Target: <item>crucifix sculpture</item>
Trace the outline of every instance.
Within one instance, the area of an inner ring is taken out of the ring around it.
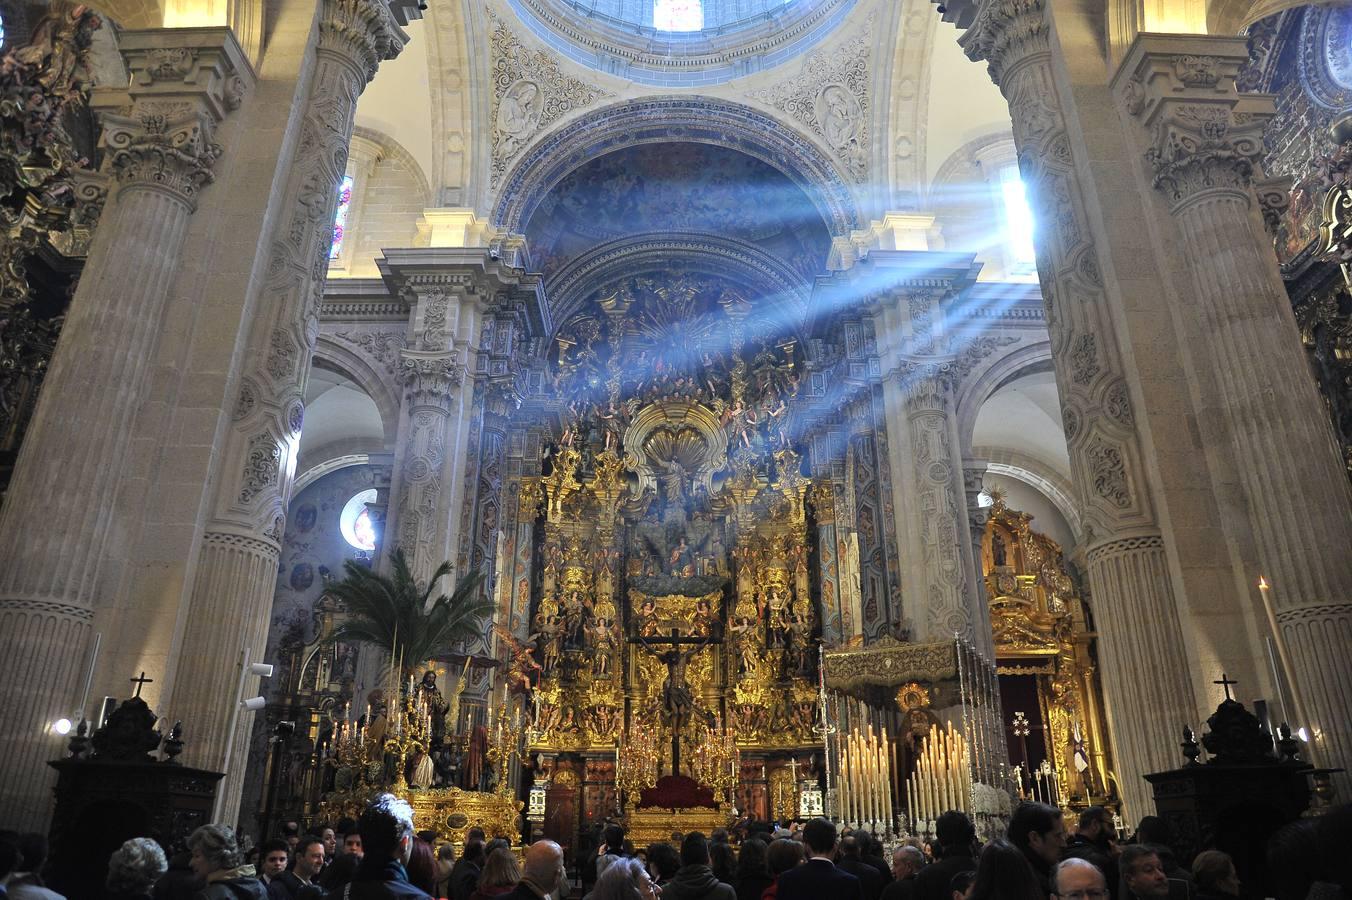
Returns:
[[[1224,688],[1226,701],[1232,700],[1230,686],[1238,684],[1237,680],[1230,680],[1223,671],[1221,680],[1211,682]]]
[[[680,769],[679,762],[680,732],[689,719],[692,712],[699,708],[691,693],[685,677],[688,661],[711,641],[709,634],[684,636],[674,627],[669,637],[641,635],[630,639],[631,643],[640,643],[668,667],[668,675],[662,690],[663,721],[670,726],[672,738],[672,774],[679,774]],[[669,645],[667,649],[659,652],[655,645]],[[684,644],[689,649],[680,649]]]

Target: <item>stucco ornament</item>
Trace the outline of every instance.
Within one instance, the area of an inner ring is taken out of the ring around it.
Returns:
[[[862,29],[840,46],[816,51],[806,57],[801,72],[797,77],[769,88],[749,93],[749,97],[786,113],[824,140],[855,182],[864,182],[868,179],[869,163],[871,104],[870,74],[871,32],[874,19],[870,17]]]
[[[493,121],[491,164],[492,184],[498,185],[510,164],[525,148],[530,139],[542,129],[571,112],[589,107],[604,97],[612,96],[609,92],[565,74],[556,55],[546,50],[527,48],[499,17],[489,12],[492,29]]]

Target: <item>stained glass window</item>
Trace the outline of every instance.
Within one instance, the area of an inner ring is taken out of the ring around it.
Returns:
[[[5,31],[3,14],[0,14],[0,48],[4,47],[5,39]]]
[[[339,258],[344,242],[346,225],[351,205],[353,189],[353,176],[345,175],[340,183],[338,205],[334,224],[332,240],[329,256],[330,260]]]
[[[654,0],[653,25],[658,31],[683,32],[701,31],[704,26],[704,15],[702,0]]]
[[[353,496],[345,505],[340,515],[340,530],[345,540],[356,549],[368,552],[374,551],[376,544],[376,535],[367,504],[377,500],[377,490],[368,489]]]

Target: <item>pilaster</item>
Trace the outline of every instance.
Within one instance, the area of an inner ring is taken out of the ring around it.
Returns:
[[[1142,34],[1131,44],[1112,85],[1128,118],[1150,182],[1163,196],[1183,240],[1194,300],[1187,310],[1208,340],[1198,350],[1218,377],[1200,403],[1216,409],[1235,462],[1245,500],[1239,530],[1271,584],[1276,621],[1288,648],[1319,643],[1317,635],[1352,632],[1352,571],[1343,548],[1352,546],[1352,494],[1307,366],[1255,193],[1264,124],[1275,114],[1271,96],[1237,93],[1234,80],[1249,58],[1244,38]],[[1304,702],[1317,763],[1337,767],[1352,758],[1352,661],[1347,654],[1290,654],[1293,687]]]
[[[47,724],[61,716],[80,718],[77,683],[88,665],[87,652],[94,611],[107,599],[99,571],[106,547],[119,522],[116,499],[133,440],[135,416],[148,388],[149,368],[190,217],[223,149],[215,140],[216,125],[241,103],[254,75],[228,28],[123,31],[119,38],[132,77],[127,89],[104,103],[120,109],[105,116],[109,168],[118,185],[106,207],[24,445],[0,522],[18,537],[0,577],[0,672],[13,691],[6,731],[0,741],[7,762],[0,783],[0,819],[30,828],[46,819],[49,809],[47,760],[61,749],[47,737]]]
[[[992,658],[991,631],[974,566],[964,492],[962,454],[955,415],[955,391],[966,373],[997,346],[997,340],[956,329],[950,310],[963,290],[974,283],[979,266],[970,255],[936,252],[874,251],[850,273],[871,287],[880,361],[884,376],[884,394],[893,410],[890,439],[895,477],[908,486],[905,502],[898,505],[898,532],[912,535],[913,571],[907,590],[913,623],[922,640],[946,640],[958,635]]]

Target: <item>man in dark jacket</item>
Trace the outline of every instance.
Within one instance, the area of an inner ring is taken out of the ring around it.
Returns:
[[[860,846],[860,839],[850,834],[841,841],[841,858],[838,864],[840,869],[855,876],[860,882],[863,900],[878,900],[883,886],[881,876],[871,865],[863,861]]]
[[[892,868],[884,858],[884,847],[877,837],[867,832],[860,832],[858,836],[861,840],[861,858],[863,862],[872,866],[880,875],[884,889],[892,883],[895,877]]]
[[[1066,830],[1061,810],[1053,805],[1035,802],[1022,802],[1014,811],[1009,823],[1007,834],[1008,840],[1018,848],[1033,869],[1039,883],[1048,894],[1054,893],[1053,872],[1066,845]]]
[[[268,894],[271,900],[320,900],[325,893],[315,882],[324,865],[325,853],[323,839],[311,834],[300,838],[296,846],[295,863],[291,871],[282,871],[268,882]]]
[[[973,854],[975,831],[971,820],[961,811],[947,811],[940,815],[935,827],[936,853],[939,857],[938,861],[921,869],[915,879],[913,900],[950,900],[949,885],[954,875],[963,872],[974,872],[977,866]]]
[[[815,818],[804,827],[802,834],[808,858],[806,863],[784,872],[779,877],[776,897],[781,900],[862,900],[861,884],[858,878],[836,867],[832,859],[837,839],[836,825],[823,818]]]
[[[719,881],[714,875],[711,867],[708,841],[702,833],[692,831],[682,840],[681,857],[682,866],[668,884],[663,888],[662,895],[665,900],[737,900],[736,893],[732,886]]]
[[[431,900],[427,894],[410,883],[404,867],[412,851],[413,833],[413,813],[407,802],[387,792],[378,796],[371,802],[358,820],[358,830],[362,838],[363,858],[351,883],[345,888],[332,890],[327,896],[329,900]]]
[[[1077,834],[1068,837],[1066,848],[1062,854],[1062,859],[1082,859],[1094,865],[1105,877],[1109,891],[1114,899],[1118,896],[1119,878],[1116,860],[1117,850],[1115,844],[1116,832],[1111,812],[1100,806],[1090,806],[1080,814]]]

